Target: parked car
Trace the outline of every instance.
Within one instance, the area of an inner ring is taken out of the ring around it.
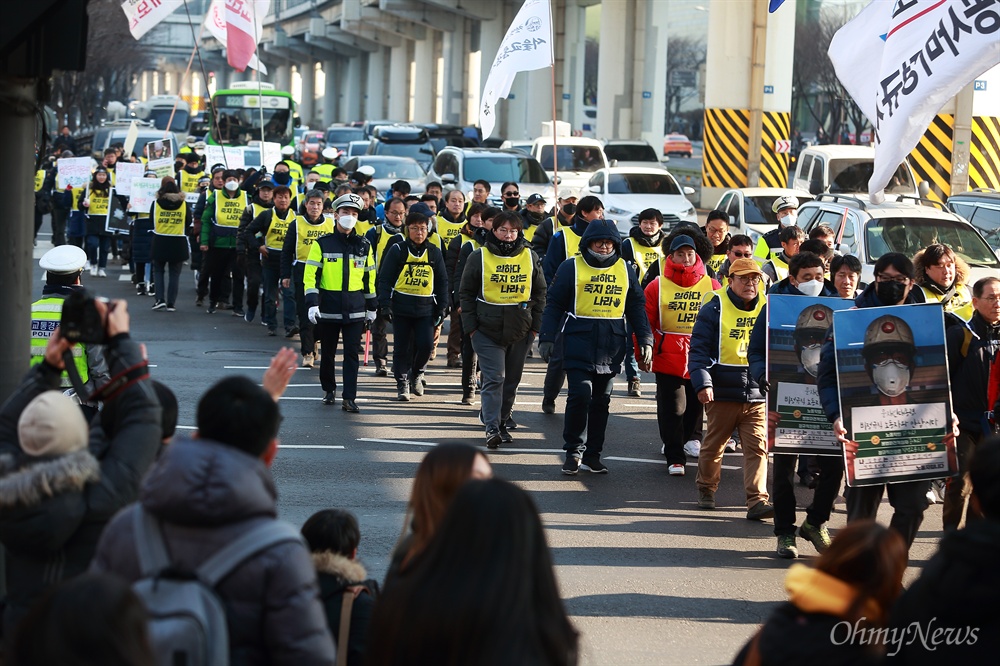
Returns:
[[[554,145],[552,136],[535,138],[531,154],[543,166],[550,179],[556,177],[556,167],[558,167],[559,187],[580,188],[586,187],[591,176],[596,170],[608,167],[609,163],[603,149],[603,145],[599,140],[581,137],[558,136]]]
[[[638,166],[654,168],[665,168],[655,150],[646,140],[606,140],[604,144],[604,153],[611,166]]]
[[[298,161],[303,167],[308,168],[314,166],[320,162],[320,155],[326,146],[324,140],[324,133],[320,131],[308,131],[303,134],[298,151]]]
[[[948,208],[972,224],[983,236],[995,250],[1000,250],[1000,191],[985,189],[977,189],[972,191],[953,195],[947,199]]]
[[[391,189],[391,184],[398,180],[405,180],[411,185],[411,194],[421,194],[426,191],[426,183],[427,175],[419,163],[411,157],[363,155],[351,159],[344,163],[344,168],[350,173],[355,171],[362,166],[371,166],[375,170],[371,184],[376,187],[379,193],[383,195]]]
[[[437,153],[446,146],[467,147],[477,147],[479,142],[467,136],[465,130],[462,126],[431,123],[417,124],[417,126],[427,130],[430,141]]]
[[[340,125],[332,125],[326,129],[324,138],[327,146],[336,148],[342,152],[346,150],[350,142],[355,141],[363,141],[366,139],[363,128]]]
[[[873,265],[886,252],[899,252],[911,257],[922,248],[934,243],[941,243],[949,246],[970,265],[972,275],[969,284],[982,277],[995,276],[1000,268],[1000,260],[974,226],[937,202],[899,195],[880,204],[874,204],[866,197],[821,193],[816,199],[799,206],[797,224],[808,233],[817,225],[825,223],[833,229],[838,240],[838,250],[844,254],[851,254],[859,258],[862,264],[862,280],[870,283],[874,278]]]
[[[366,154],[371,155],[390,155],[411,157],[420,163],[425,169],[429,167],[434,158],[436,152],[429,139],[428,131],[423,128],[412,125],[398,125],[382,126],[376,128],[370,141]]]
[[[491,203],[498,206],[502,204],[500,193],[502,184],[509,181],[518,183],[522,201],[535,192],[546,198],[547,208],[555,204],[555,193],[547,174],[533,157],[514,150],[445,147],[436,157],[428,174],[428,179],[452,184],[465,193],[467,198],[471,197],[474,181],[482,179],[491,184]]]
[[[392,120],[365,120],[362,127],[366,139],[370,139],[374,134],[375,130],[379,127],[399,124],[399,122]]]
[[[624,237],[634,225],[638,224],[638,213],[648,208],[655,208],[663,214],[665,228],[672,228],[682,221],[697,224],[697,213],[695,207],[685,196],[695,194],[694,188],[680,186],[669,172],[660,168],[634,167],[613,167],[599,169],[588,181],[589,192],[599,197],[604,205],[605,219],[613,220]]]
[[[132,121],[116,121],[103,125],[96,130],[92,143],[92,157],[99,162],[103,159],[104,150],[113,144],[120,143],[124,144]],[[166,140],[170,145],[170,155],[178,155],[178,145],[174,133],[156,129],[152,125],[140,122],[136,141],[132,151],[138,156],[142,156],[144,147],[149,143]]]
[[[690,140],[686,135],[677,133],[670,133],[665,136],[663,147],[663,155],[667,156],[677,154],[687,158],[691,158],[693,153],[692,145]]]
[[[366,154],[370,141],[368,140],[364,140],[360,141],[351,141],[344,152],[338,157],[339,163],[343,163],[353,157]]]
[[[820,145],[803,149],[797,161],[795,173],[791,184],[792,188],[809,192],[814,195],[824,192],[836,194],[858,194],[868,198],[868,184],[874,169],[875,148],[866,146],[840,145]],[[905,161],[897,169],[886,190],[886,195],[899,194],[926,196],[929,185],[924,184],[918,189],[915,176]]]
[[[772,208],[775,199],[785,196],[797,197],[800,205],[813,199],[812,195],[802,191],[784,188],[759,188],[743,188],[728,190],[721,196],[715,208],[724,211],[729,215],[732,234],[746,234],[756,242],[760,236],[777,227],[778,223]]]
[[[533,140],[506,140],[499,144],[499,148],[507,150],[516,150],[530,156],[533,143]]]

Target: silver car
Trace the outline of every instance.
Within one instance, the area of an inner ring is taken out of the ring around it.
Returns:
[[[436,157],[428,174],[428,179],[452,185],[470,197],[474,182],[480,179],[490,183],[491,189],[490,199],[492,203],[500,203],[500,191],[503,182],[516,182],[523,201],[533,194],[538,193],[546,199],[547,208],[555,205],[555,193],[549,177],[538,162],[532,157],[516,150],[445,147]]]
[[[344,168],[351,174],[362,166],[371,166],[375,171],[371,184],[383,195],[391,189],[391,184],[398,180],[407,181],[411,187],[411,194],[423,194],[426,190],[427,176],[420,164],[413,158],[398,156],[363,155],[351,159],[344,164]]]

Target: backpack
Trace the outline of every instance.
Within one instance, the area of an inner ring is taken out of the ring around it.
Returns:
[[[140,505],[133,513],[133,525],[141,576],[131,587],[144,603],[149,613],[148,627],[150,643],[158,666],[212,666],[229,663],[229,643],[227,619],[224,607],[214,588],[227,575],[250,557],[279,543],[301,541],[301,537],[291,525],[277,521],[269,521],[245,533],[207,558],[192,572],[181,571],[172,565],[158,520]]]

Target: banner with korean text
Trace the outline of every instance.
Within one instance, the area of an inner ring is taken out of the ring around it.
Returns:
[[[183,4],[174,1],[167,0],[124,0],[121,6],[128,20],[130,32],[137,41]]]

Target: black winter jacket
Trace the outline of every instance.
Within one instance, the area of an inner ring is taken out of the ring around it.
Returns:
[[[442,315],[449,303],[448,284],[443,253],[437,247],[425,241],[420,249],[416,248],[411,240],[407,239],[402,242],[397,242],[387,249],[378,273],[377,288],[379,307],[384,310],[391,307],[393,316],[418,317],[436,317]],[[433,270],[433,298],[426,298],[393,291],[401,273],[409,270],[407,260],[410,253],[421,257]]]
[[[495,305],[479,300],[483,277],[482,256],[483,249],[476,249],[471,255],[463,273],[460,288],[460,302],[462,310],[462,326],[465,333],[470,334],[474,331],[486,336],[497,344],[505,347],[521,340],[532,331],[538,332],[541,328],[543,313],[546,301],[546,285],[539,260],[523,237],[519,237],[517,244],[509,256],[517,256],[523,252],[531,253],[533,266],[531,280],[532,287],[524,308],[514,305]],[[495,235],[489,234],[486,246],[495,254],[504,256],[497,244]]]
[[[460,239],[460,243],[457,260],[454,270],[449,279],[449,287],[452,293],[452,302],[454,308],[460,305],[460,289],[463,275],[468,259],[477,248],[475,244],[463,242],[468,238],[461,234],[451,241],[454,244],[456,239]],[[486,243],[489,238],[493,234],[485,228],[476,228],[472,234],[472,237],[480,246]],[[519,234],[518,238],[524,238]]]
[[[987,404],[990,369],[1000,347],[1000,325],[990,325],[978,312],[974,313],[967,326],[951,326],[946,329],[946,346],[951,377],[951,386],[954,409],[959,419],[961,428],[976,433],[981,433],[984,413],[992,407]]]
[[[204,439],[193,440],[176,437],[143,481],[139,503],[161,521],[163,534],[174,564],[182,570],[192,570],[235,538],[262,523],[276,520],[276,488],[270,471],[261,460],[235,448]],[[254,555],[236,568],[215,588],[224,606],[228,624],[232,666],[333,664],[336,653],[318,596],[316,574],[304,542],[283,542]],[[112,573],[131,583],[141,578],[133,528],[135,504],[120,512],[110,523],[102,537],[91,568],[95,571]]]
[[[558,269],[567,258],[565,245],[562,239],[563,230],[559,230],[554,233],[545,254],[542,262],[546,283],[551,286]],[[573,219],[572,230],[581,236],[580,250],[585,247],[582,238],[590,223],[577,213]],[[619,235],[619,256],[620,252],[620,233]]]
[[[169,263],[186,261],[189,257],[189,243],[187,237],[157,236],[154,233],[151,245],[151,260]],[[172,193],[163,195],[157,199],[157,203],[165,210],[176,210],[182,206],[186,206],[186,211],[184,227],[186,233],[190,233],[192,229],[192,206],[185,203],[185,195],[181,193]],[[149,217],[150,222],[154,222],[155,208],[155,203],[150,206]]]
[[[341,555],[326,551],[312,553],[312,559],[316,569],[320,591],[320,598],[324,608],[329,629],[338,647],[343,639],[339,634],[344,595],[351,594],[354,598],[352,605],[348,637],[347,666],[363,666],[366,651],[369,627],[379,591],[378,581],[371,579],[366,579],[367,573],[364,567],[355,560],[350,560]]]
[[[720,365],[719,331],[721,315],[721,307],[720,298],[728,298],[737,308],[744,309],[742,302],[728,286],[724,293],[712,299],[700,308],[692,333],[688,364],[688,369],[693,387],[696,392],[708,387],[713,388],[714,400],[732,402],[763,402],[764,397],[755,378],[751,376],[749,365],[745,367]],[[755,307],[757,299],[764,297],[758,293],[749,310]],[[758,322],[763,317],[758,316]]]
[[[543,261],[549,245],[554,234],[554,228],[553,217],[549,216],[537,225],[531,240],[532,249],[538,256],[541,262]],[[572,220],[564,217],[561,213],[557,213],[558,220],[560,225],[570,224]]]

